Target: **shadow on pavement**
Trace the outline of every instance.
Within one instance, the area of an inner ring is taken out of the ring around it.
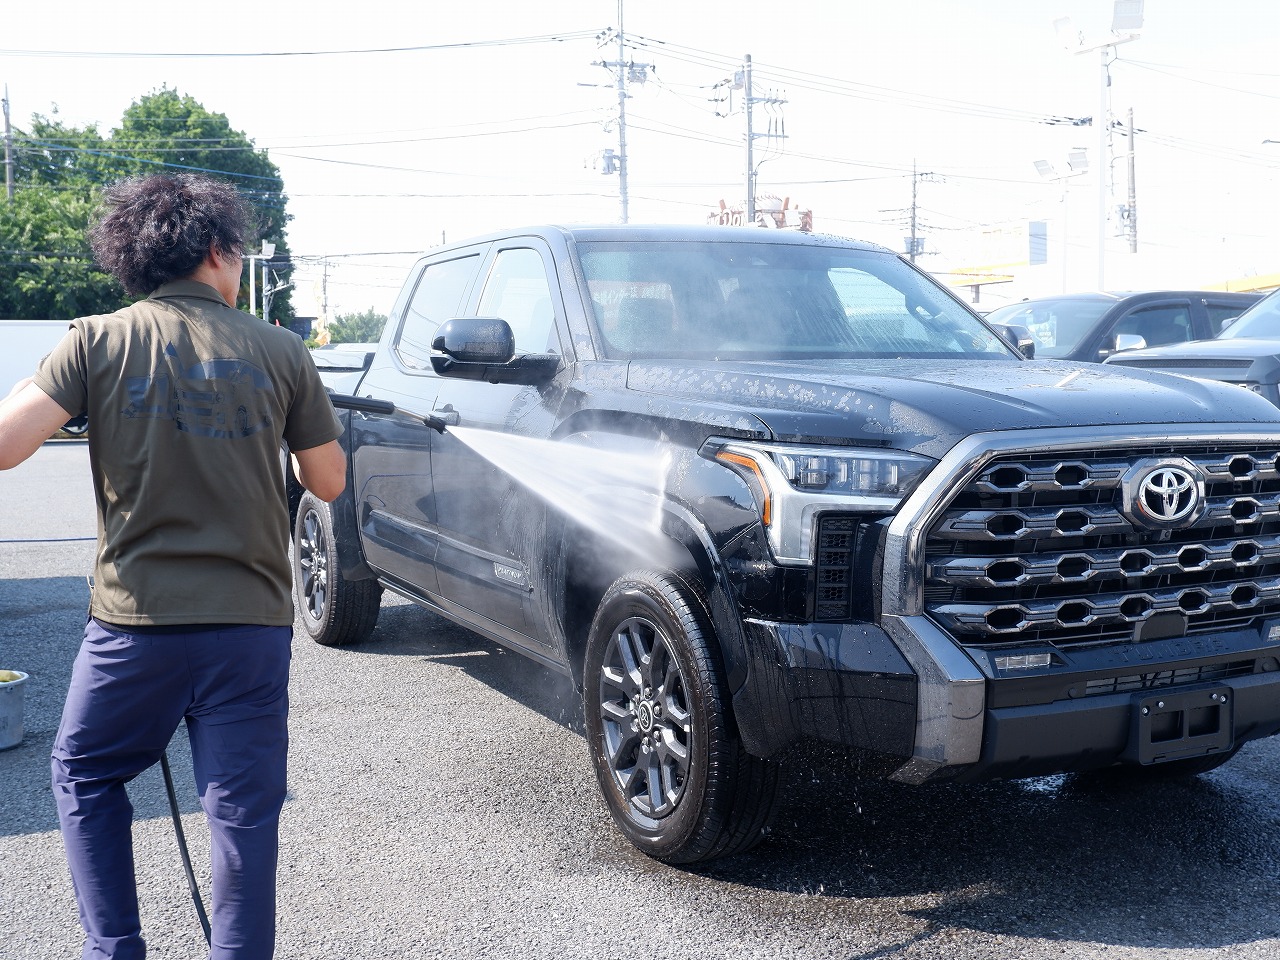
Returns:
[[[886,902],[883,908],[928,920],[930,929],[967,928],[992,934],[1150,948],[1217,948],[1280,936],[1280,923],[1273,906],[1280,888],[1280,837],[1274,800],[1244,788],[1228,767],[1200,778],[1161,783],[1068,775],[976,785],[911,787],[861,775],[856,760],[817,747],[788,762],[784,800],[768,841],[752,852],[693,871],[706,879],[801,895]],[[355,649],[367,654],[423,657],[452,664],[477,680],[560,725],[582,732],[580,702],[568,679],[417,607],[408,604],[384,606],[373,640]],[[642,871],[670,869],[627,850],[625,868]]]

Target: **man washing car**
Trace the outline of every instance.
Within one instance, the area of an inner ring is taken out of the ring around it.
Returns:
[[[258,960],[274,953],[278,821],[285,794],[287,687],[293,617],[288,549],[289,523],[279,453],[282,440],[291,449],[297,478],[318,497],[331,501],[345,485],[345,459],[337,440],[342,430],[300,337],[235,310],[250,211],[234,189],[221,181],[194,175],[159,175],[121,182],[105,191],[103,213],[90,232],[95,257],[138,302],[111,315],[80,318],[38,369],[0,404],[0,470],[21,464],[70,417],[86,412],[99,527],[91,605],[52,756],[53,787],[85,935],[84,958],[144,958],[133,868],[130,805],[124,785],[158,760],[180,721],[186,720],[199,792],[211,829],[213,888],[211,959]]]

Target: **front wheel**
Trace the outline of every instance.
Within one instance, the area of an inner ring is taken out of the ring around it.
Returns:
[[[668,863],[695,863],[745,851],[762,840],[774,812],[779,786],[779,766],[748,754],[741,747],[729,710],[729,695],[705,607],[686,584],[669,574],[642,572],[618,579],[603,596],[589,634],[584,677],[584,709],[592,758],[611,815],[625,836],[642,852]]]
[[[294,586],[295,604],[300,621],[310,637],[321,645],[334,646],[356,643],[367,639],[375,627],[379,616],[382,588],[374,579],[349,581],[343,577],[338,557],[330,505],[306,491],[299,501],[294,528]]]

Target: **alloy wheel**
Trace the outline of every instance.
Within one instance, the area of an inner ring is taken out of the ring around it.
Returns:
[[[620,623],[611,634],[601,667],[598,688],[605,752],[615,782],[628,803],[639,815],[656,820],[671,814],[677,808],[690,772],[692,725],[685,680],[666,637],[652,621],[635,616]]]
[[[303,534],[298,541],[298,562],[307,612],[311,618],[318,621],[324,618],[328,597],[328,553],[325,546],[324,529],[321,521],[315,510],[308,510],[303,519]]]

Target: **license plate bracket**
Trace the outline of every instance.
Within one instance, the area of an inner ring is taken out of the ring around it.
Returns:
[[[1234,741],[1234,691],[1228,686],[1220,684],[1188,690],[1138,695],[1133,698],[1131,734],[1126,759],[1145,765],[1230,751]]]

